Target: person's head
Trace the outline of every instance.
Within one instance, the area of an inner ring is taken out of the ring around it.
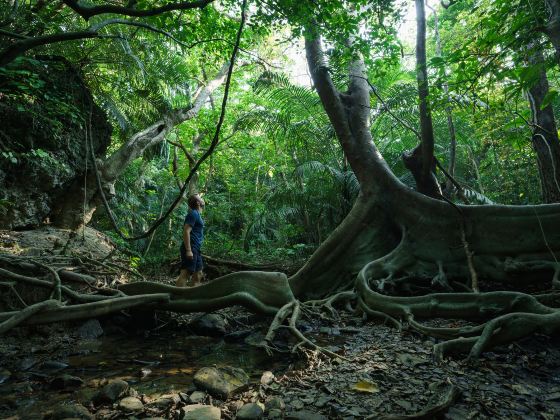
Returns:
[[[192,209],[200,211],[204,208],[205,204],[204,200],[197,194],[193,195],[191,195],[188,199],[188,206]]]

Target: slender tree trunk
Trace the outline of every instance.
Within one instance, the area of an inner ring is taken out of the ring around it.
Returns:
[[[405,165],[414,176],[417,186],[417,190],[426,195],[436,198],[441,197],[441,190],[435,176],[434,141],[433,125],[429,100],[429,85],[427,71],[426,46],[426,25],[424,0],[416,0],[417,26],[417,34],[416,53],[417,67],[416,71],[419,94],[419,102],[420,124],[421,143],[413,150],[403,154],[403,160]]]
[[[456,139],[456,133],[452,110],[449,92],[449,86],[446,80],[444,81],[443,86],[446,102],[445,113],[446,111],[447,122],[450,139],[449,157],[448,172],[452,178],[455,176],[457,140]],[[434,30],[436,42],[436,52],[439,57],[443,57],[443,49],[439,29],[439,19],[437,10],[428,6],[432,10],[434,18]],[[448,197],[451,196],[454,187],[451,179],[447,179],[445,189]],[[447,68],[444,68],[445,77],[447,75]]]
[[[545,0],[545,3],[549,12],[549,18],[546,26],[544,32],[548,37],[550,41],[555,49],[556,57],[559,64],[560,64],[560,0]]]
[[[549,203],[560,202],[560,141],[558,135],[557,127],[552,106],[553,105],[549,104],[543,108],[543,101],[549,91],[549,84],[544,63],[544,59],[542,50],[539,46],[535,45],[530,53],[529,64],[540,67],[540,73],[537,83],[529,89],[528,96],[532,114],[533,131],[532,136],[532,144],[537,156],[537,160],[542,190],[542,198],[545,203]]]

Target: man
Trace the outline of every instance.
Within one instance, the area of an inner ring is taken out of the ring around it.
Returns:
[[[188,280],[192,277],[192,286],[195,287],[201,284],[203,263],[201,253],[201,248],[204,237],[204,223],[200,215],[205,205],[204,200],[198,195],[191,195],[188,200],[189,210],[184,222],[183,235],[183,241],[180,249],[181,257],[181,267],[180,274],[176,281],[176,287],[185,287]]]

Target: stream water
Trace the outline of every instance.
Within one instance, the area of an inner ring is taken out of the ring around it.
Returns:
[[[140,394],[153,398],[166,394],[182,392],[192,386],[193,375],[199,368],[207,366],[232,366],[244,369],[253,381],[257,382],[264,371],[272,370],[276,373],[286,370],[290,362],[289,358],[269,357],[262,349],[240,342],[227,342],[220,338],[183,335],[179,332],[167,331],[149,337],[135,336],[105,336],[95,340],[82,340],[55,354],[36,353],[22,356],[18,362],[20,366],[8,366],[13,376],[0,386],[0,418],[16,415],[23,419],[42,418],[44,413],[63,401],[73,400],[88,405],[102,380],[123,379]],[[76,390],[53,390],[52,379],[63,374],[80,377],[85,384]]]

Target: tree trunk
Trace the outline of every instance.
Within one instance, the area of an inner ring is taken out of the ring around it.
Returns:
[[[549,12],[549,18],[546,26],[544,32],[548,37],[550,41],[555,49],[556,59],[560,65],[560,0],[545,0],[545,2]]]
[[[225,63],[213,79],[204,86],[200,87],[191,106],[187,108],[173,110],[145,129],[135,134],[111,155],[104,160],[98,159],[99,175],[101,179],[101,184],[105,187],[107,192],[114,191],[113,184],[124,171],[129,164],[144,153],[147,149],[162,142],[170,131],[176,126],[196,117],[208,100],[210,96],[225,80],[229,67],[229,63]],[[94,171],[90,169],[86,180],[76,180],[74,185],[70,187],[66,196],[60,199],[58,206],[54,208],[52,221],[55,226],[70,229],[76,229],[88,223],[97,207],[101,201]]]
[[[446,102],[445,111],[450,139],[449,154],[448,173],[453,179],[455,175],[457,142],[456,139],[456,133],[452,110],[449,92],[449,84],[444,80],[443,87]],[[437,56],[442,57],[443,55],[443,49],[439,29],[439,18],[436,8],[431,8],[428,4],[428,7],[432,10],[434,18],[434,31],[436,42],[436,50]],[[447,179],[445,189],[447,196],[451,197],[454,188],[452,179]],[[447,77],[447,68],[444,68],[445,77]]]
[[[540,73],[537,83],[529,89],[528,95],[532,114],[533,133],[532,134],[532,144],[537,156],[537,160],[542,190],[542,195],[544,203],[551,203],[560,202],[560,143],[552,105],[548,104],[543,108],[543,102],[546,96],[549,92],[549,85],[544,60],[543,53],[539,46],[535,46],[530,53],[529,64],[540,67]]]
[[[363,64],[359,59],[350,67],[350,88],[346,94],[339,93],[331,80],[321,49],[319,38],[307,35],[306,48],[310,72],[321,100],[351,165],[361,185],[361,192],[352,210],[339,227],[330,235],[302,269],[289,280],[295,296],[300,298],[323,296],[341,287],[349,286],[357,273],[373,261],[381,266],[369,274],[370,283],[386,290],[406,290],[410,283],[423,284],[427,287],[448,287],[456,281],[464,283],[469,276],[469,270],[464,242],[469,244],[470,251],[474,252],[474,268],[482,279],[493,281],[523,280],[523,273],[533,272],[533,276],[551,282],[560,246],[560,206],[456,206],[418,194],[404,186],[392,173],[374,145],[368,126],[369,99]],[[542,258],[542,266],[533,261]]]
[[[429,104],[429,86],[427,70],[426,47],[426,28],[424,0],[416,0],[417,28],[416,58],[417,62],[417,67],[416,71],[419,95],[420,130],[421,138],[421,143],[413,150],[403,154],[403,160],[405,165],[415,178],[417,189],[421,193],[434,198],[441,197],[441,190],[435,174],[434,143],[434,136],[430,105]]]

